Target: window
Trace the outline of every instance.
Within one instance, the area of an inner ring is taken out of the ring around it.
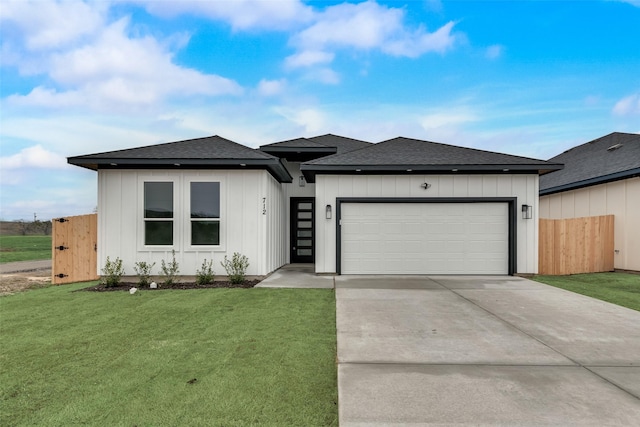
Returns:
[[[144,241],[145,245],[173,245],[174,210],[173,205],[173,182],[144,182]]]
[[[190,208],[191,230],[191,245],[220,245],[220,182],[190,182]]]

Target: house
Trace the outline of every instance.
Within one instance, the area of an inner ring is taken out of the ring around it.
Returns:
[[[135,261],[157,262],[169,258],[174,249],[183,275],[193,275],[205,259],[217,261],[238,251],[250,259],[249,275],[265,275],[287,263],[315,263],[316,273],[359,274],[501,274],[536,273],[538,262],[537,222],[539,175],[562,168],[553,162],[400,137],[376,144],[333,135],[276,142],[253,149],[217,136],[68,158],[68,163],[98,171],[98,258],[101,269],[107,256],[122,258],[126,272],[132,273]]]
[[[540,177],[540,218],[561,219],[614,214],[614,268],[619,269],[640,271],[640,134],[622,133],[615,132],[570,149],[548,161],[565,164],[564,169]]]

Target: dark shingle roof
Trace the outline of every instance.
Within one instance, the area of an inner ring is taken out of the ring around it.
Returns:
[[[423,173],[506,172],[510,171],[543,173],[563,167],[547,161],[444,144],[407,138],[400,137],[371,145],[361,149],[318,159],[303,163],[301,169],[312,183],[316,173],[352,173],[356,172],[371,173],[387,173],[402,172]]]
[[[329,134],[325,135],[308,138],[300,138],[278,142],[261,146],[260,150],[271,154],[284,156],[291,155],[295,157],[303,157],[305,153],[309,156],[306,159],[334,154],[340,154],[355,150],[371,145],[371,143],[350,138]],[[302,154],[303,156],[295,156]]]
[[[540,178],[540,194],[543,195],[612,181],[640,175],[640,134],[635,134],[615,132],[573,148],[548,160],[565,164],[565,169],[545,175]]]
[[[337,154],[345,153],[367,147],[372,145],[372,143],[364,141],[336,135],[329,134],[308,138],[312,141],[330,147],[337,147]]]
[[[218,136],[200,138],[141,147],[93,154],[73,157],[68,158],[68,163],[95,170],[102,168],[164,168],[168,167],[233,169],[240,168],[266,169],[277,179],[281,182],[291,182],[291,178],[278,157],[253,149]]]

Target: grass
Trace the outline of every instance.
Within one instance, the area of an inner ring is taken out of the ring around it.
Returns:
[[[180,291],[143,291],[131,296],[128,292],[71,292],[87,283],[46,288],[0,298],[0,426],[32,425],[47,426],[73,425],[154,426],[161,425],[210,426],[337,426],[335,303],[333,290],[291,289],[215,289]]]
[[[625,273],[596,273],[592,274],[581,274],[566,276],[535,276],[533,280],[609,302],[632,309],[640,311],[640,275]]]
[[[52,243],[51,236],[0,236],[0,263],[20,261],[38,260],[51,259],[51,247]]]

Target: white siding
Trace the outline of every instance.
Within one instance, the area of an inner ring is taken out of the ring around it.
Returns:
[[[98,218],[98,258],[99,270],[103,267],[107,256],[121,258],[127,275],[134,275],[134,264],[138,261],[155,262],[154,273],[160,272],[161,259],[170,260],[171,248],[145,247],[143,239],[143,183],[147,180],[165,180],[174,182],[174,246],[181,275],[194,275],[201,266],[204,259],[213,259],[216,275],[226,274],[220,264],[225,255],[230,256],[235,252],[240,252],[249,258],[250,264],[247,274],[252,275],[265,275],[284,264],[282,243],[279,237],[284,226],[281,186],[264,170],[204,170],[182,171],[150,170],[99,170],[98,175]],[[220,198],[221,209],[220,246],[213,248],[202,248],[190,246],[188,191],[190,180],[217,181],[221,183]]]
[[[516,238],[517,242],[517,273],[537,273],[538,261],[538,175],[411,175],[407,176],[393,175],[376,176],[334,175],[317,175],[316,180],[316,215],[317,219],[316,248],[316,273],[333,273],[336,269],[336,233],[335,214],[331,220],[325,219],[324,208],[329,203],[335,211],[336,199],[342,197],[516,197],[517,212],[516,216],[517,228]],[[521,204],[533,205],[533,219],[525,220],[521,218],[520,209]],[[424,190],[420,185],[426,182],[432,185],[428,190]]]
[[[544,196],[540,196],[540,218],[561,219],[605,215],[614,215],[614,236],[615,244],[614,267],[618,269],[635,270],[640,271],[640,177],[627,179]]]

